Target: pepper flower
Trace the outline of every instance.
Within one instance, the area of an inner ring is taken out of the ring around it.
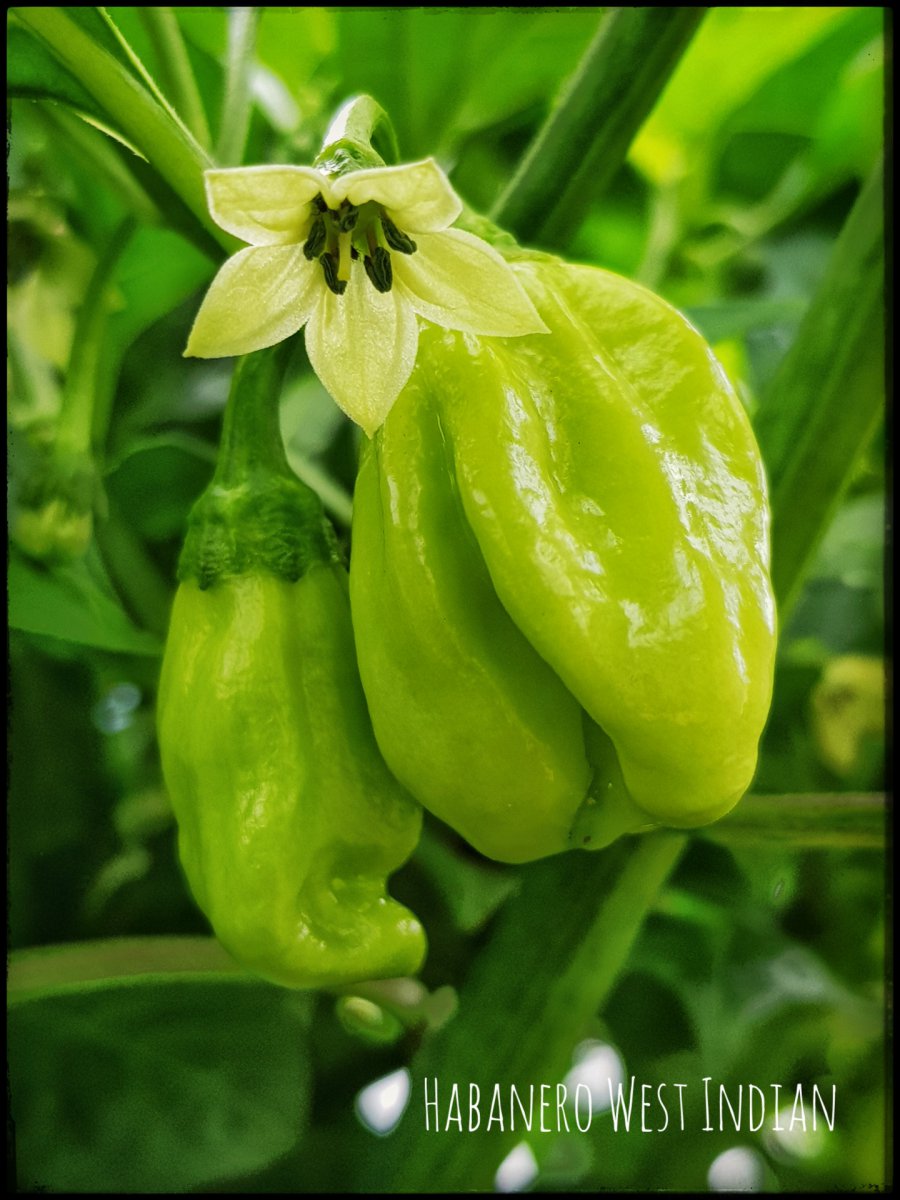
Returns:
[[[204,175],[210,212],[217,225],[249,244],[226,261],[213,281],[196,318],[185,354],[206,358],[245,354],[273,345],[305,327],[306,349],[314,370],[339,406],[371,436],[381,424],[410,375],[416,359],[420,318],[450,329],[478,335],[510,337],[548,331],[506,261],[487,242],[451,226],[461,213],[462,203],[433,158],[409,164],[359,169],[335,176],[310,166],[277,165],[208,170]]]

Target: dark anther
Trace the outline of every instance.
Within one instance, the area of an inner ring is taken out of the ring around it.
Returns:
[[[303,251],[307,260],[313,260],[321,254],[326,242],[326,230],[324,218],[319,215],[313,222],[307,239],[303,247]]]
[[[342,295],[346,289],[347,282],[338,278],[338,260],[336,256],[326,252],[321,256],[319,260],[322,266],[328,288],[336,295]]]
[[[353,230],[356,225],[358,217],[358,209],[354,206],[345,201],[342,205],[338,219],[338,227],[341,232],[349,232]]]
[[[321,194],[318,194],[312,202],[314,206],[319,213],[324,213],[328,208],[327,204]]]
[[[381,293],[386,293],[391,290],[393,281],[390,254],[382,247],[377,247],[372,256],[364,257],[364,266],[367,274],[375,289]]]
[[[398,228],[385,214],[381,219],[386,241],[391,248],[405,254],[413,254],[417,248],[416,243]]]

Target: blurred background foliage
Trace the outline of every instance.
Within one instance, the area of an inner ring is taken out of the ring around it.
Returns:
[[[9,404],[11,497],[61,408],[87,286],[121,222],[132,222],[104,295],[92,420],[103,491],[86,556],[67,566],[42,566],[11,546],[9,564],[10,673],[9,926],[13,950],[10,1075],[19,1188],[58,1191],[362,1191],[390,1189],[397,1164],[387,1132],[400,1117],[415,1051],[450,1022],[472,964],[489,953],[497,914],[529,888],[529,872],[484,861],[435,820],[391,889],[425,920],[431,948],[420,984],[370,985],[353,998],[289,993],[242,976],[217,951],[181,877],[155,742],[155,684],[186,513],[210,477],[231,364],[182,359],[187,330],[217,261],[208,237],[120,140],[113,120],[15,17],[9,31]],[[876,836],[768,837],[764,826],[739,840],[715,827],[694,837],[654,906],[603,1010],[572,1036],[572,1053],[602,1093],[606,1076],[630,1078],[839,1087],[835,1133],[702,1132],[695,1111],[685,1133],[627,1134],[599,1115],[590,1133],[536,1137],[514,1150],[495,1179],[499,1190],[851,1189],[884,1183],[884,860]],[[584,191],[576,230],[546,247],[641,280],[686,312],[714,346],[753,418],[823,277],[841,227],[883,149],[884,10],[877,8],[709,9],[603,194]],[[471,207],[490,212],[592,40],[604,10],[115,8],[114,22],[202,144],[234,153],[244,131],[227,114],[236,52],[255,33],[247,80],[246,143],[233,162],[310,162],[334,108],[349,94],[367,90],[391,113],[404,159],[436,154]],[[884,787],[885,635],[884,605],[885,451],[883,423],[845,466],[848,481],[782,629],[774,702],[753,790],[757,796],[874,794]],[[282,426],[293,466],[320,494],[346,545],[358,441],[299,351],[283,398]],[[416,1179],[416,1140],[404,1142],[406,1179]],[[479,1169],[492,1177],[501,1161],[487,1142]],[[422,1173],[418,1188],[443,1187],[443,1179]],[[417,1093],[405,1124],[422,1121]],[[770,421],[797,419],[786,404]]]

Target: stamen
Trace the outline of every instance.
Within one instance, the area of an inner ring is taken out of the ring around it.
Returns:
[[[415,242],[398,228],[388,216],[383,214],[381,218],[381,222],[386,240],[390,248],[405,254],[412,254],[418,249]]]
[[[326,252],[321,256],[319,260],[322,266],[326,284],[333,293],[339,296],[343,294],[347,286],[347,282],[338,278],[338,260],[333,254]]]
[[[391,290],[393,281],[391,259],[388,251],[379,246],[374,250],[373,255],[364,257],[364,266],[368,277],[377,291],[384,294]]]
[[[319,213],[324,213],[328,207],[326,202],[320,192],[313,200],[312,204]]]
[[[344,233],[352,231],[356,226],[359,214],[358,208],[345,200],[342,204],[338,217],[337,222],[339,230]]]
[[[313,222],[307,239],[303,247],[304,256],[311,261],[320,255],[325,246],[326,238],[326,230],[324,218],[320,215]]]

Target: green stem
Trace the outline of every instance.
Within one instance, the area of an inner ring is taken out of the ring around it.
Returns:
[[[773,527],[773,578],[782,624],[798,593],[819,542],[854,473],[859,458],[885,415],[885,349],[883,168],[879,165],[861,192],[834,249],[825,274],[791,347],[763,399],[756,422],[760,447],[769,472]]]
[[[286,457],[280,426],[279,401],[282,382],[294,343],[289,339],[272,348],[242,357],[237,364],[225,412],[214,481],[215,485],[224,488],[241,486],[249,475],[269,473],[295,478]]]
[[[250,86],[259,17],[259,10],[255,8],[233,8],[228,11],[228,44],[222,116],[216,150],[217,161],[224,166],[232,166],[241,164],[250,121],[252,98]]]
[[[209,129],[202,101],[179,24],[173,8],[148,6],[139,7],[137,11],[153,44],[163,85],[167,87],[176,110],[180,113],[187,127],[205,151],[211,146]]]
[[[63,389],[56,444],[59,452],[81,454],[91,450],[98,368],[109,311],[108,287],[117,263],[136,226],[134,218],[130,216],[122,221],[114,232],[94,271],[78,316],[72,340],[72,348]]]
[[[186,937],[124,938],[57,946],[45,946],[13,952],[10,959],[8,979],[8,1001],[10,1006],[29,1000],[70,992],[77,992],[106,987],[118,981],[125,982],[140,977],[161,978],[182,977],[187,980],[209,980],[211,976],[225,976],[253,982],[259,981],[238,966],[214,938]]]
[[[129,613],[141,627],[164,638],[167,630],[172,598],[171,590],[139,538],[114,508],[103,519],[95,522],[94,533],[103,561]]]
[[[437,1079],[445,1112],[451,1084],[457,1081],[465,1103],[469,1082],[477,1083],[488,1102],[495,1081],[505,1090],[514,1082],[526,1095],[530,1085],[550,1084],[554,1091],[571,1064],[571,1052],[609,995],[625,963],[641,925],[687,841],[682,834],[656,832],[637,841],[626,840],[600,855],[570,854],[538,862],[521,870],[522,889],[501,911],[489,942],[484,946],[460,992],[458,1015],[442,1030],[427,1041],[414,1062],[410,1111],[391,1140],[383,1163],[373,1154],[370,1183],[382,1169],[391,1173],[378,1178],[397,1192],[490,1190],[495,1170],[522,1133],[484,1129],[462,1135],[425,1133],[423,1100],[426,1078],[431,1092]]]
[[[7,349],[9,376],[8,407],[8,420],[13,429],[24,429],[31,425],[49,421],[55,422],[58,415],[60,389],[54,369],[49,362],[18,335],[15,325],[10,323],[7,335]]]
[[[386,112],[371,96],[361,95],[352,98],[344,104],[333,119],[324,137],[322,155],[327,157],[337,144],[347,143],[366,150],[374,149],[384,163],[391,164],[399,162],[399,152],[394,128]]]
[[[223,579],[261,570],[287,582],[295,582],[315,565],[336,563],[339,557],[334,531],[323,515],[321,500],[291,471],[284,449],[279,420],[279,394],[293,342],[289,339],[275,347],[242,357],[237,364],[226,408],[216,470],[210,484],[191,511],[185,543],[179,563],[179,579],[195,581],[204,590]]]
[[[651,200],[650,217],[646,243],[641,261],[635,272],[635,280],[652,290],[656,290],[664,276],[681,231],[678,191],[677,185],[664,185],[655,191]]]
[[[884,849],[886,837],[886,801],[883,794],[837,794],[747,795],[726,818],[698,832],[703,836],[725,845],[756,846],[788,845],[803,848]]]
[[[595,36],[553,110],[537,134],[515,174],[491,212],[494,220],[524,241],[551,249],[564,249],[592,201],[605,190],[624,161],[629,146],[656,101],[706,12],[705,8],[616,8],[605,11]]]
[[[113,123],[121,129],[185,203],[203,227],[230,254],[241,244],[218,227],[209,215],[202,173],[211,164],[207,156],[164,101],[68,16],[66,8],[14,8],[17,18],[36,36],[43,40],[57,58],[108,112]],[[137,62],[136,56],[128,49],[130,60]]]

